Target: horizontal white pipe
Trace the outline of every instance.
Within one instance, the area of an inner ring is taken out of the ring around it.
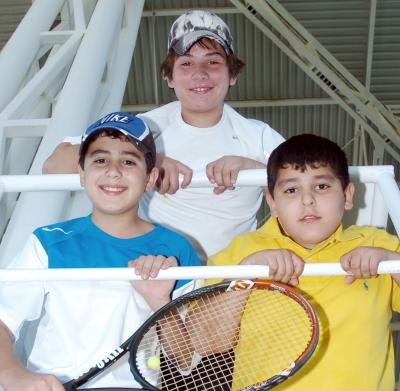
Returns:
[[[129,280],[137,280],[141,277],[136,275],[134,268],[72,268],[70,269],[0,269],[0,281],[18,282],[37,281],[91,281],[100,280],[104,281]],[[209,279],[214,278],[224,278],[228,279],[237,278],[264,278],[268,276],[269,272],[268,266],[260,265],[237,265],[235,266],[203,266],[181,267],[174,267],[164,270],[160,270],[157,280]],[[346,275],[346,273],[341,267],[340,263],[320,263],[312,264],[310,263],[305,265],[303,275],[308,276],[317,276]],[[378,268],[378,274],[400,273],[400,260],[382,261]]]
[[[3,192],[40,191],[67,190],[78,190],[82,189],[79,182],[79,176],[76,174],[48,174],[46,175],[0,175],[0,182]],[[388,174],[393,177],[393,166],[353,166],[349,168],[350,176],[357,177],[363,182],[377,182],[384,173]],[[265,169],[255,169],[251,170],[240,170],[236,184],[241,187],[248,186],[266,186],[267,182],[267,178]],[[204,171],[194,171],[190,187],[211,187],[215,185],[210,183]],[[392,186],[392,190],[398,187]]]
[[[14,192],[37,191],[69,190],[81,190],[81,187],[78,174],[52,174],[50,175],[6,175],[0,176],[0,182],[3,186],[2,188],[4,192]]]

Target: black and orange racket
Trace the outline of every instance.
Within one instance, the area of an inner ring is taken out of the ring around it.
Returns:
[[[271,281],[236,280],[201,288],[184,295],[172,301],[152,315],[135,333],[98,366],[94,367],[80,377],[64,385],[67,390],[75,390],[84,384],[121,357],[129,350],[129,361],[132,373],[137,382],[146,390],[196,391],[217,390],[267,390],[281,383],[296,373],[309,359],[317,346],[319,331],[317,317],[310,303],[295,289],[284,284]]]
[[[239,280],[205,287],[184,295],[170,303],[151,317],[140,329],[130,345],[130,366],[135,379],[147,390],[267,390],[281,383],[289,377],[294,375],[309,359],[317,346],[319,331],[317,317],[310,303],[296,290],[286,285],[272,281]],[[202,339],[201,333],[212,337]],[[181,333],[183,324],[185,333]]]
[[[216,390],[267,390],[294,375],[310,358],[318,342],[318,322],[313,309],[304,297],[295,289],[273,281],[257,281],[245,280],[245,282],[234,281],[198,289],[172,301],[149,318],[133,335],[101,362],[83,375],[64,384],[65,390],[74,391],[114,363],[130,349],[130,364],[133,375],[146,390],[206,390],[210,388]],[[29,269],[1,270],[0,281],[24,282],[28,281],[99,280],[132,280],[140,278],[130,268],[106,268],[102,269]],[[175,317],[177,311],[188,314],[182,320],[186,329],[193,330],[198,322],[208,324],[211,332],[216,323],[222,325],[227,333],[218,333],[207,343],[198,338],[195,345],[201,341],[204,347],[199,349],[208,353],[203,357],[190,353],[192,347],[184,343],[192,338],[190,331],[183,340],[172,328],[165,340],[173,341],[180,356],[186,351],[193,355],[192,364],[188,370],[185,361],[183,366],[169,355],[168,349],[164,349],[160,336],[168,332],[168,328],[162,327],[166,319]],[[252,278],[269,274],[269,266],[261,265],[240,266],[174,267],[160,271],[158,279]],[[339,263],[305,263],[303,275],[347,275]],[[400,260],[381,261],[377,274],[400,273]],[[196,308],[203,308],[197,319],[190,315],[196,314]],[[126,390],[130,388],[105,388],[97,390]],[[242,298],[245,291],[249,297]]]

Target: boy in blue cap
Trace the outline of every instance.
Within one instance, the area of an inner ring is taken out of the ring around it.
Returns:
[[[61,383],[82,374],[130,336],[151,313],[170,301],[174,297],[193,288],[192,281],[152,281],[147,278],[157,276],[159,270],[178,265],[200,265],[199,260],[194,250],[186,239],[174,232],[159,225],[150,223],[137,216],[139,200],[144,192],[151,189],[157,179],[158,171],[155,167],[156,151],[152,133],[146,124],[139,118],[126,113],[110,113],[89,127],[83,135],[80,149],[79,168],[80,179],[93,206],[92,214],[87,216],[40,228],[34,231],[21,253],[11,263],[10,268],[31,268],[134,267],[137,274],[147,281],[83,282],[47,282],[19,284],[5,283],[0,286],[0,384],[7,390],[21,390],[60,391],[64,390]],[[136,386],[125,357],[109,371],[101,374],[91,382],[90,387],[103,387],[108,386],[129,387]],[[24,321],[39,320],[36,334],[24,368],[13,353],[12,344],[18,338]]]

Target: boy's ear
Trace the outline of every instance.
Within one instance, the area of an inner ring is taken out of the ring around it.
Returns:
[[[78,171],[80,178],[80,183],[83,188],[85,185],[84,175],[84,171],[81,166],[82,165],[78,164]]]
[[[266,201],[269,207],[271,216],[274,217],[278,217],[277,211],[276,208],[275,202],[269,190],[267,190],[266,193],[265,198],[266,196]]]
[[[166,82],[168,86],[168,87],[173,89],[174,88],[174,84],[173,79],[169,79],[166,75],[164,78],[164,79]]]
[[[158,168],[154,167],[148,175],[148,180],[146,186],[145,191],[150,191],[154,190],[155,185],[158,178],[159,172]]]
[[[353,183],[351,181],[347,186],[345,190],[344,189],[345,204],[344,206],[345,210],[351,210],[353,206],[353,200],[355,189],[355,187]]]
[[[230,86],[234,86],[236,84],[238,77],[239,76],[234,76],[236,77],[230,77],[230,80],[229,84]]]

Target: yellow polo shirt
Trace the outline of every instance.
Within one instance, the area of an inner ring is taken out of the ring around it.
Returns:
[[[382,275],[376,278],[364,280],[357,280],[351,285],[345,284],[343,276],[300,277],[298,287],[315,307],[320,325],[320,336],[318,346],[313,356],[301,370],[274,390],[313,391],[390,391],[394,389],[394,357],[392,336],[390,330],[392,311],[400,311],[400,289],[389,275]],[[289,249],[308,263],[338,262],[342,255],[360,246],[372,246],[400,252],[399,239],[378,228],[352,226],[345,230],[341,226],[327,239],[310,250],[303,248],[282,232],[276,218],[270,218],[259,230],[236,237],[227,248],[210,258],[208,265],[230,265],[239,264],[246,256],[263,249]],[[209,283],[220,282],[212,279]],[[236,351],[236,355],[240,355],[241,351]],[[256,340],[248,343],[256,344]]]

